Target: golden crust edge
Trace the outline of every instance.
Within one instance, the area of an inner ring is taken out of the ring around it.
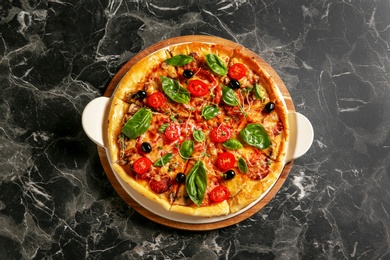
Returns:
[[[141,88],[137,88],[138,84],[148,75],[150,74],[152,69],[159,64],[170,57],[169,53],[166,47],[150,54],[140,60],[132,66],[119,83],[113,95],[121,100],[126,101],[126,93],[130,92],[130,93],[140,89]]]
[[[114,162],[113,167],[114,169],[121,179],[123,180],[132,188],[148,199],[149,199],[155,202],[160,205],[160,206],[166,210],[169,210],[171,206],[171,202],[170,204],[166,199],[161,198],[159,195],[152,192],[147,188],[139,182],[136,181],[133,177],[129,176],[121,166],[115,163]],[[144,184],[147,181],[143,181]]]
[[[225,215],[229,214],[230,210],[228,203],[224,201],[220,203],[211,205],[212,206],[200,207],[193,206],[171,205],[167,200],[152,192],[142,184],[136,181],[133,177],[129,176],[121,166],[114,162],[113,168],[118,175],[123,180],[132,188],[143,196],[161,206],[165,210],[186,215],[204,217],[213,217]],[[144,180],[143,183],[147,183]]]
[[[273,165],[273,171],[266,177],[260,181],[247,180],[242,189],[233,197],[228,199],[230,210],[230,214],[235,213],[243,209],[258,200],[262,195],[260,202],[268,192],[271,187],[274,186],[278,179],[283,168],[283,162],[278,162]]]
[[[226,200],[225,201],[215,204],[209,205],[211,206],[197,207],[196,205],[192,206],[174,205],[173,204],[170,210],[172,212],[188,215],[203,217],[214,217],[226,215],[230,213],[230,208]]]
[[[109,113],[108,124],[108,130],[107,135],[109,147],[108,146],[109,153],[112,163],[114,163],[119,160],[119,149],[117,144],[117,140],[118,136],[121,132],[121,124],[123,117],[126,113],[130,105],[127,103],[113,96],[111,106]]]

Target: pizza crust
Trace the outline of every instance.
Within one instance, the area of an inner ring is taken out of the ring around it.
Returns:
[[[145,82],[145,78],[157,67],[165,60],[171,57],[169,53],[166,49],[162,49],[151,54],[145,57],[132,66],[130,70],[126,74],[120,82],[118,86],[113,94],[116,97],[126,102],[127,98],[126,93],[134,93],[139,90],[143,88],[143,83]]]
[[[261,181],[255,181],[248,179],[242,184],[241,189],[235,196],[229,199],[230,213],[234,213],[246,207],[250,204],[255,201],[261,196],[265,194],[275,183],[275,181],[278,177],[283,166],[283,163],[274,163],[271,170],[269,175]]]
[[[137,192],[138,192],[150,200],[154,201],[155,202],[161,206],[166,210],[170,210],[171,206],[171,204],[168,199],[167,201],[167,196],[165,193],[161,194],[157,194],[153,192],[149,189],[149,185],[148,181],[144,180],[137,180],[129,175],[121,166],[115,163],[114,162],[113,167],[113,168],[122,180],[123,180],[132,188]]]
[[[109,146],[109,152],[111,160],[114,163],[119,160],[119,150],[117,142],[119,134],[121,133],[122,128],[122,124],[123,118],[129,107],[131,105],[115,97],[113,97],[111,107],[109,114],[108,125],[108,132],[107,134]]]
[[[226,215],[230,213],[229,203],[225,200],[225,201],[215,204],[208,206],[197,207],[197,206],[193,204],[189,206],[187,205],[179,205],[173,204],[170,210],[171,211],[177,213],[194,216],[205,217],[213,217],[217,216]]]

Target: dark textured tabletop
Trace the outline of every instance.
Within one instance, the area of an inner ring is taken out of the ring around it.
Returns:
[[[166,1],[108,1],[104,0],[60,1],[15,0],[0,2],[0,259],[282,259],[390,259],[390,21],[390,2],[386,0],[370,1]],[[122,200],[110,183],[101,165],[96,146],[85,134],[81,125],[81,117],[84,107],[93,99],[102,95],[117,71],[138,52],[164,39],[193,34],[218,36],[241,44],[259,55],[272,66],[285,83],[295,103],[295,108],[312,122],[315,134],[313,145],[304,156],[296,160],[286,181],[272,201],[255,215],[235,225],[211,231],[197,232],[179,230],[157,224],[142,216]]]

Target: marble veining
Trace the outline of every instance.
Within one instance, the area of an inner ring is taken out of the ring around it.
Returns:
[[[385,0],[369,1],[249,1],[245,0],[221,1],[188,1],[44,0],[19,0],[0,2],[0,259],[382,259],[390,259],[390,162],[390,87],[390,2]],[[314,143],[306,155],[296,160],[288,179],[272,201],[263,209],[250,218],[234,226],[203,232],[181,231],[159,225],[143,217],[123,201],[110,184],[100,163],[96,147],[83,132],[81,125],[81,113],[90,100],[103,94],[111,79],[124,63],[145,48],[167,38],[191,34],[214,35],[237,42],[257,53],[273,67],[286,84],[295,103],[296,110],[308,117],[313,125],[315,133]]]

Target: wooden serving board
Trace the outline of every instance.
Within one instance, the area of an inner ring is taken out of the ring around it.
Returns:
[[[149,211],[139,204],[129,195],[118,181],[110,166],[105,149],[98,145],[98,152],[101,162],[110,182],[118,193],[132,208],[145,217],[157,223],[177,229],[199,231],[212,230],[233,225],[242,221],[252,216],[265,206],[276,194],[283,184],[291,169],[293,162],[286,164],[279,178],[269,192],[257,204],[240,214],[235,216],[218,222],[197,224],[189,224],[166,219]],[[219,44],[232,48],[243,47],[236,43],[219,37],[209,36],[194,35],[192,36],[183,36],[169,39],[162,41],[147,48],[136,55],[130,60],[118,71],[109,84],[104,94],[107,97],[111,97],[119,82],[134,64],[144,57],[162,48],[172,45],[188,42],[203,42]],[[280,78],[270,65],[256,54],[249,50],[244,48],[244,51],[255,58],[261,66],[272,78],[280,90],[284,98],[289,111],[295,112],[294,105],[288,90]]]

